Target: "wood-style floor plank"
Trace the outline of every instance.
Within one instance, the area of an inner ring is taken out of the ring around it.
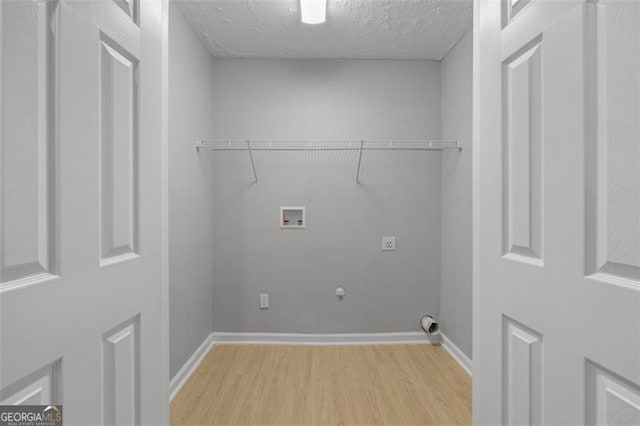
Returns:
[[[471,423],[471,382],[468,376],[443,348],[437,345],[306,346],[256,345],[223,345],[214,347],[171,403],[171,422],[172,426],[189,425],[459,425]]]

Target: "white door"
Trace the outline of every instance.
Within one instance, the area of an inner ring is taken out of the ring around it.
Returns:
[[[474,111],[476,145],[474,163],[475,230],[474,345],[474,421],[478,424],[578,424],[640,425],[640,1],[481,0],[476,2],[475,102]]]
[[[168,374],[163,281],[161,273],[161,181],[163,16],[167,3],[159,1],[117,0],[6,0],[0,1],[1,174],[0,189],[1,270],[0,295],[0,404],[63,404],[64,424],[156,424],[168,422]]]

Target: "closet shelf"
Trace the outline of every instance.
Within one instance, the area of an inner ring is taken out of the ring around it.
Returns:
[[[256,185],[258,181],[258,177],[252,151],[359,151],[355,181],[356,185],[359,184],[359,175],[364,151],[438,151],[446,149],[455,149],[462,150],[462,143],[455,141],[425,140],[201,140],[196,146],[197,152],[208,151],[248,151]]]
[[[462,149],[462,143],[454,141],[426,140],[202,140],[195,146],[198,151],[206,150],[211,151],[246,151],[250,148],[254,151],[322,151],[362,150],[367,151],[371,150],[396,151],[405,150],[418,151],[425,150]]]

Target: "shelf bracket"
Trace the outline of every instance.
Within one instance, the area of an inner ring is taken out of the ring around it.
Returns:
[[[361,141],[360,143],[359,156],[358,162],[356,175],[355,180],[355,185],[360,185],[359,176],[363,151],[364,145],[364,141]]]
[[[247,144],[247,148],[249,155],[250,160],[255,181],[254,183],[257,185],[259,183],[257,175],[254,161],[252,151],[251,143],[248,139],[246,142]]]

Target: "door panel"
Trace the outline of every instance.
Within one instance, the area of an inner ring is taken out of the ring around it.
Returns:
[[[541,72],[542,38],[538,37],[503,62],[503,109],[504,143],[503,176],[504,209],[503,216],[504,254],[536,264],[542,264],[542,201],[541,197],[542,183],[542,86]]]
[[[51,42],[53,37],[49,25],[53,8],[51,3],[34,3],[13,1],[0,4],[2,55],[0,74],[2,103],[0,107],[0,127],[3,143],[1,155],[2,173],[0,220],[3,238],[0,247],[0,288],[4,289],[46,279],[53,269],[52,252],[51,168],[52,110],[51,82],[54,66]]]
[[[475,125],[479,146],[475,159],[475,253],[474,420],[481,424],[634,424],[640,378],[640,277],[636,266],[640,220],[640,26],[638,2],[611,0],[597,2],[532,0],[511,17],[507,1],[476,2]]]
[[[8,387],[2,390],[0,397],[4,404],[17,405],[21,404],[28,405],[37,405],[50,404],[54,401],[60,401],[61,396],[60,393],[61,390],[60,371],[61,364],[59,360],[39,370]]]
[[[503,369],[502,376],[504,381],[503,386],[503,418],[506,424],[512,425],[533,423],[540,424],[542,419],[542,398],[543,394],[542,383],[542,336],[538,333],[505,316],[503,320]]]
[[[593,106],[589,111],[591,124],[589,135],[593,149],[589,150],[587,161],[589,184],[588,226],[587,234],[590,238],[588,246],[589,273],[598,273],[628,280],[629,284],[638,283],[640,279],[640,145],[633,142],[640,140],[640,32],[640,6],[639,2],[603,1],[589,15],[591,32],[590,54],[595,65],[589,72],[589,88]]]
[[[138,128],[137,124],[138,110],[137,79],[139,59],[105,36],[101,34],[101,83],[100,106],[101,152],[100,168],[101,172],[100,199],[101,229],[101,264],[103,265],[123,260],[135,255],[137,234],[138,203],[137,178],[138,173],[137,154]]]
[[[161,424],[168,419],[168,373],[164,320],[166,313],[164,282],[161,272],[161,160],[162,122],[161,96],[163,88],[163,23],[166,1],[145,2],[12,0],[0,2],[1,33],[2,137],[2,279],[0,286],[0,403],[13,404],[35,403],[64,405],[65,424]]]
[[[139,0],[113,0],[116,5],[122,9],[131,19],[134,23],[139,24],[138,16],[139,12]]]
[[[640,388],[634,384],[615,374],[592,363],[588,363],[587,370],[587,425],[613,424],[618,425],[640,425]]]
[[[103,424],[138,424],[140,410],[139,405],[139,343],[138,337],[139,331],[139,316],[132,319],[106,333],[103,337]]]

